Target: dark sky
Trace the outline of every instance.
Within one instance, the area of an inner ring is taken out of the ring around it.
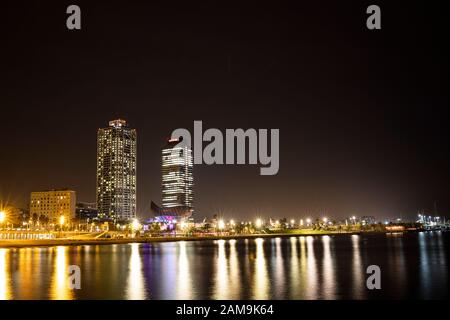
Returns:
[[[259,215],[294,218],[327,214],[339,218],[351,215],[374,215],[378,217],[414,217],[419,208],[432,209],[435,201],[442,216],[450,211],[449,101],[449,58],[447,24],[448,7],[443,7],[445,2],[374,1],[305,1],[235,4],[225,1],[185,1],[179,4],[171,1],[72,1],[3,1],[0,28],[1,68],[0,107],[1,111],[0,200],[26,207],[30,191],[68,186],[77,191],[79,201],[95,202],[96,131],[113,118],[124,117],[138,132],[138,211],[140,216],[149,216],[150,200],[160,203],[161,191],[160,149],[173,129],[183,127],[192,130],[193,120],[202,120],[205,128],[280,128],[280,170],[277,176],[259,176],[259,165],[194,167],[196,218],[218,213],[237,219],[251,219]],[[66,7],[77,3],[82,9],[82,31],[66,30]],[[379,4],[382,11],[382,30],[370,31],[365,26],[368,4]]]

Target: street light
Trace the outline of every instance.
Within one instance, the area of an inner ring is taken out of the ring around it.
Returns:
[[[137,219],[133,219],[132,225],[132,229],[134,230],[138,230],[140,226],[139,221]]]
[[[59,219],[60,229],[59,236],[62,237],[62,232],[63,226],[65,222],[65,218],[62,214]]]
[[[225,227],[225,223],[223,219],[220,219],[218,222],[218,226],[219,230],[220,230],[222,231]]]
[[[309,218],[306,219],[307,225],[308,226],[309,226],[311,222],[311,219]]]
[[[61,227],[61,229],[64,224],[65,222],[65,217],[62,215],[61,214],[59,221]]]
[[[323,219],[324,224],[325,222],[326,224],[328,220],[325,216]]]
[[[261,228],[262,226],[262,220],[259,218],[257,219],[255,224],[257,228]]]
[[[0,211],[0,223],[4,223],[6,219],[6,213],[4,211]]]

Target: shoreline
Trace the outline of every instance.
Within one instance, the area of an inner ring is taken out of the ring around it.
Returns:
[[[232,235],[206,236],[202,237],[194,236],[166,237],[135,238],[123,239],[56,239],[34,240],[0,240],[0,248],[17,248],[40,247],[67,246],[96,245],[128,244],[135,243],[154,243],[168,242],[191,241],[206,241],[217,240],[246,239],[267,238],[286,237],[313,236],[348,235],[361,234],[361,232],[324,232],[322,233],[307,232],[303,233],[287,233],[265,234]]]

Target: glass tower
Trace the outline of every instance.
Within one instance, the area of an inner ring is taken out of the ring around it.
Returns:
[[[137,139],[136,130],[129,128],[125,120],[118,119],[109,122],[109,127],[99,129],[97,139],[97,196],[98,216],[100,219],[125,220],[130,220],[136,218],[136,149]]]
[[[193,209],[193,160],[192,151],[189,147],[178,145],[181,141],[177,139],[168,140],[167,146],[162,151],[162,206],[167,209],[172,208],[178,212],[185,216],[191,216]]]

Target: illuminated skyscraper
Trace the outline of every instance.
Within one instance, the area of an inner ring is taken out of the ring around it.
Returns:
[[[191,215],[193,211],[193,161],[192,150],[186,146],[182,146],[178,145],[180,141],[173,139],[168,141],[167,145],[162,151],[162,206],[167,211],[173,211],[173,214],[186,217]]]
[[[136,217],[136,149],[137,139],[136,130],[128,127],[126,121],[120,119],[109,122],[109,127],[98,129],[97,152],[97,196],[98,218],[105,219],[129,220]]]

